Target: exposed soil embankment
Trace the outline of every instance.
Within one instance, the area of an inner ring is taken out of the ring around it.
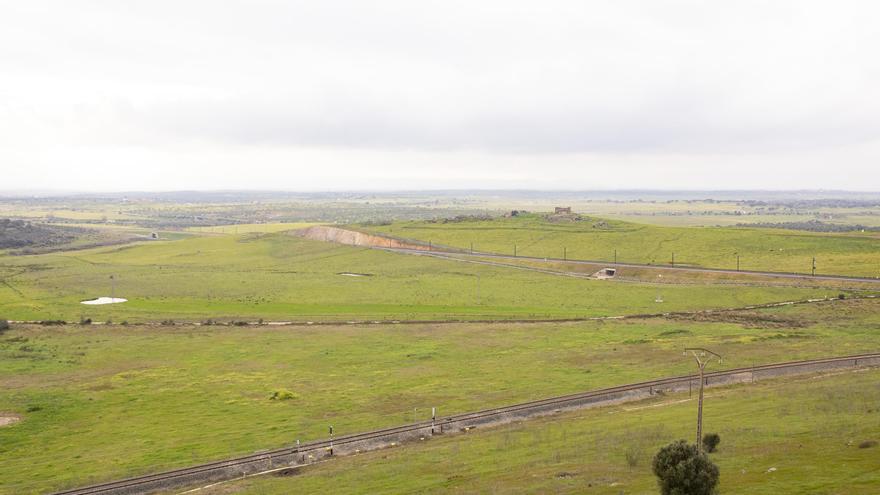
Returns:
[[[329,226],[312,226],[307,228],[294,231],[293,234],[302,237],[313,240],[338,243],[348,245],[356,246],[390,248],[400,248],[429,251],[430,249],[429,245],[410,242],[405,242],[400,240]]]

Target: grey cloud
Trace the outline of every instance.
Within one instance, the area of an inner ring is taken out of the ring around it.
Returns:
[[[875,53],[880,37],[875,25],[880,5],[867,0],[802,0],[721,2],[624,0],[618,2],[485,0],[269,1],[89,1],[33,0],[0,6],[0,162],[12,164],[24,183],[40,179],[28,170],[59,170],[73,156],[87,177],[90,163],[149,163],[155,155],[196,177],[220,156],[259,156],[277,166],[301,152],[335,170],[347,170],[353,153],[391,153],[376,162],[406,169],[391,155],[415,151],[431,165],[457,153],[480,154],[487,165],[474,159],[460,172],[464,188],[468,177],[495,176],[505,159],[526,160],[516,178],[528,184],[533,161],[570,160],[565,155],[595,155],[636,170],[631,155],[644,162],[678,160],[718,167],[743,158],[796,171],[805,157],[862,172],[876,164],[880,127],[880,60]]]

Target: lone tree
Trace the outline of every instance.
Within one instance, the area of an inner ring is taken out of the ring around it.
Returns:
[[[705,452],[710,453],[715,452],[717,447],[721,440],[719,434],[715,433],[709,433],[704,435],[702,440],[703,446]]]
[[[658,484],[663,495],[712,495],[716,493],[716,487],[719,477],[719,469],[706,455],[698,450],[696,446],[688,444],[685,440],[680,440],[663,447],[655,456],[652,464],[653,472],[658,478]]]
[[[10,326],[7,320],[3,319],[0,319],[0,331],[2,331],[6,330],[10,328]]]

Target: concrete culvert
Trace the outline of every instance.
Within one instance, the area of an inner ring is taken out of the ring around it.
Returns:
[[[616,276],[616,268],[605,268],[600,270],[593,275],[595,278],[602,279],[607,279],[612,278]]]

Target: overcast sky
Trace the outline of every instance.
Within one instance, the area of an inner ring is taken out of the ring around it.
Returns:
[[[880,2],[873,1],[530,1],[223,1],[27,0],[0,4],[0,190],[95,190],[263,189],[312,190],[495,188],[568,189],[651,188],[678,189],[880,189]]]

